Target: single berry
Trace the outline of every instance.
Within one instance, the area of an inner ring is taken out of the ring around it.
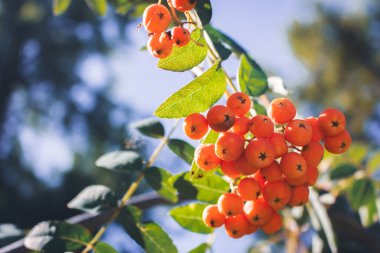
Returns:
[[[225,161],[233,161],[239,158],[242,154],[244,150],[244,139],[239,135],[235,133],[231,132],[226,132],[221,134],[215,144],[215,152],[217,156],[221,159]]]
[[[243,214],[239,214],[239,215],[227,217],[225,223],[225,229],[227,234],[231,237],[236,239],[241,237],[245,235],[251,229],[249,223]]]
[[[285,176],[290,179],[294,179],[302,176],[306,173],[307,169],[307,163],[305,159],[300,154],[293,152],[291,152],[284,155],[281,160],[280,165],[282,171]]]
[[[256,200],[260,195],[261,190],[261,186],[259,182],[252,178],[243,178],[239,183],[237,189],[239,196],[245,201],[252,200]]]
[[[247,113],[248,113],[251,107],[251,101],[248,95],[242,92],[235,92],[237,93],[233,93],[227,100],[227,107],[231,109],[237,117],[238,116],[243,116]]]
[[[226,216],[232,216],[240,214],[243,211],[244,203],[240,196],[236,194],[232,193],[226,193],[222,195],[221,195],[218,200],[218,208],[219,212]]]
[[[334,136],[344,131],[346,124],[346,120],[344,114],[339,110],[332,108],[327,108],[319,115],[318,120],[318,124],[320,129],[323,133],[324,135],[329,136]]]
[[[260,170],[258,170],[252,177],[257,181],[260,183],[261,187],[263,187],[266,182],[267,182],[264,176],[262,175]]]
[[[278,133],[273,133],[269,140],[271,143],[274,149],[276,159],[283,156],[284,155],[288,152],[288,148],[285,137],[282,134]]]
[[[291,186],[296,186],[301,185],[307,183],[307,179],[308,179],[307,173],[310,167],[308,167],[307,171],[303,176],[291,179],[290,179],[285,176],[284,175],[284,180]]]
[[[179,11],[183,12],[188,11],[194,9],[198,1],[196,0],[171,0],[172,3],[174,8]]]
[[[268,114],[271,119],[276,123],[281,124],[287,123],[294,119],[294,118],[296,114],[296,109],[293,103],[289,99],[285,98],[280,98],[273,100],[270,104],[268,108]]]
[[[231,111],[228,107],[221,105],[216,105],[211,108],[208,112],[206,117],[209,124],[212,129],[217,132],[225,132],[229,130],[233,125],[235,121],[235,115],[232,110]]]
[[[291,189],[289,185],[289,184],[282,180],[277,180],[279,181],[265,183],[263,188],[262,191],[263,197],[268,204],[274,209],[276,210],[280,210],[282,208],[288,203],[291,196]]]
[[[301,154],[305,159],[306,160],[309,167],[317,167],[321,161],[323,157],[324,153],[324,149],[322,145],[318,142],[314,141],[312,141],[302,148]]]
[[[308,167],[307,170],[306,174],[307,176],[306,184],[309,186],[311,186],[315,184],[318,178],[319,173],[317,168],[315,167]]]
[[[203,211],[202,218],[205,224],[209,227],[215,228],[218,227],[222,226],[225,222],[225,215],[221,214],[218,209],[217,205],[208,205]]]
[[[216,156],[215,151],[215,145],[213,144],[202,144],[195,150],[194,159],[195,161],[199,168],[200,168],[207,171],[214,169],[220,165],[221,159]]]
[[[256,137],[268,138],[271,137],[274,132],[274,125],[270,118],[268,116],[264,115],[255,115],[250,121],[250,132]]]
[[[235,168],[235,163],[233,162],[223,161],[222,159],[220,166],[223,173],[228,177],[232,179],[238,178],[240,176],[240,172]]]
[[[273,210],[263,198],[260,198],[255,201],[248,201],[245,203],[244,210],[244,214],[249,222],[255,226],[259,226],[264,224],[269,221],[272,215],[273,211]]]
[[[283,179],[282,178],[282,172],[280,166],[277,161],[272,161],[274,162],[270,165],[266,167],[260,168],[260,172],[266,181],[271,182],[272,182]]]
[[[234,161],[235,169],[241,173],[243,175],[251,175],[255,173],[259,170],[259,167],[255,167],[250,164],[245,157],[244,153],[241,157]]]
[[[268,222],[261,226],[261,228],[265,234],[269,235],[274,233],[280,230],[281,229],[283,225],[282,218],[280,214],[276,212],[273,212],[273,214],[271,218]]]
[[[274,149],[272,145],[268,140],[264,139],[252,139],[246,148],[244,152],[245,157],[248,162],[254,167],[260,168],[269,166],[273,161],[274,161],[275,157]]]
[[[303,205],[307,203],[309,198],[309,190],[307,185],[305,184],[301,185],[292,187],[291,192],[291,197],[288,204],[293,207],[295,206],[299,206]]]
[[[172,36],[172,40],[175,46],[180,47],[186,46],[189,43],[190,39],[190,33],[187,29],[180,26],[177,26],[173,28],[171,32]]]
[[[249,123],[250,121],[248,117],[244,116],[240,117],[237,117],[235,118],[235,122],[231,129],[229,130],[235,133],[239,134],[243,136],[247,133],[248,133],[249,129]]]
[[[183,126],[183,129],[186,135],[191,139],[196,140],[200,139],[205,136],[206,132],[207,133],[209,128],[208,123],[205,117],[201,114],[197,113],[193,113],[185,118]]]
[[[148,42],[147,46],[148,50],[151,54],[153,56],[157,58],[165,58],[170,55],[172,50],[173,44],[169,34],[165,33],[155,33],[157,34],[152,34]]]
[[[143,16],[143,25],[148,32],[153,33],[162,33],[166,30],[169,25],[171,21],[171,16],[170,12],[164,5],[160,4],[152,4],[147,7],[144,11]]]
[[[318,119],[314,117],[310,117],[305,119],[305,120],[312,128],[312,141],[316,141],[318,142],[322,140],[324,136],[324,135],[320,129],[318,123]]]
[[[296,146],[303,146],[307,144],[311,141],[312,135],[312,127],[304,120],[294,119],[296,120],[293,120],[286,126],[285,131],[285,137],[288,142]]]
[[[340,154],[346,152],[350,146],[352,142],[352,139],[350,134],[347,130],[343,130],[343,132],[335,136],[325,136],[324,142],[324,146],[326,149],[328,151],[335,154]]]

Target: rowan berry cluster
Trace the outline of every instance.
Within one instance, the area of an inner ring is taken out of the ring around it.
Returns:
[[[231,191],[222,195],[219,199],[217,205],[210,205],[203,211],[203,220],[207,226],[215,228],[224,225],[228,235],[234,238],[239,238],[244,235],[253,233],[260,228],[267,234],[271,234],[279,230],[282,226],[282,219],[279,211],[287,205],[291,207],[303,205],[308,202],[309,194],[309,186],[314,185],[318,177],[318,171],[317,167],[324,155],[324,150],[321,141],[329,152],[337,154],[345,152],[351,144],[351,136],[345,128],[346,122],[344,114],[336,109],[330,108],[323,111],[318,118],[312,117],[305,119],[294,119],[296,115],[296,109],[293,103],[287,98],[280,98],[272,101],[268,109],[268,115],[259,115],[248,117],[252,102],[245,93],[237,92],[229,97],[226,105],[215,105],[208,112],[206,118],[201,114],[196,113],[187,117],[184,122],[184,131],[190,139],[200,139],[208,132],[209,128],[220,133],[215,144],[202,144],[196,149],[194,159],[197,165],[206,172],[220,167],[222,172],[231,179]]]
[[[161,3],[149,5],[144,11],[143,16],[143,22],[142,24],[148,32],[150,37],[147,46],[148,50],[151,54],[153,56],[157,58],[165,58],[171,54],[173,46],[182,47],[188,44],[190,40],[190,34],[189,30],[183,27],[183,23],[180,22],[176,15],[176,11],[185,12],[193,9],[196,6],[197,0],[167,0],[171,11],[171,13],[168,8]],[[172,20],[172,13],[179,25],[172,28],[171,31],[166,31]]]

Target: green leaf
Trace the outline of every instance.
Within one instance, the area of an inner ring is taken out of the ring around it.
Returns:
[[[120,219],[121,223],[126,231],[147,253],[174,253],[179,252],[171,239],[168,235],[160,226],[155,223],[151,222],[143,223],[141,221],[141,211],[136,207],[132,206],[128,206],[122,209],[119,219]]]
[[[170,139],[168,143],[168,146],[170,149],[172,151],[178,156],[182,158],[183,160],[189,164],[191,164],[193,160],[194,156],[195,149],[193,146],[186,142],[182,140],[178,139]]]
[[[360,207],[358,211],[362,225],[365,227],[368,227],[378,222],[378,214],[376,204],[376,198],[372,198],[371,201],[364,206]]]
[[[24,231],[18,228],[13,224],[0,224],[0,248],[13,242],[24,237]]]
[[[106,243],[102,242],[98,242],[98,244],[97,242],[94,249],[94,253],[117,253],[119,252],[110,245]]]
[[[86,3],[93,12],[98,15],[103,16],[106,14],[107,10],[107,0],[85,0]]]
[[[24,240],[24,244],[26,248],[33,250],[51,252],[57,252],[74,251],[85,246],[87,242],[91,241],[91,235],[87,229],[81,225],[77,224],[70,224],[65,222],[57,221],[43,221],[32,228],[32,229],[27,235]]]
[[[191,204],[174,208],[169,213],[174,220],[181,226],[186,229],[192,232],[206,234],[212,233],[213,229],[205,225],[202,219],[202,214],[205,207],[207,207],[207,204],[195,203],[191,203]]]
[[[267,113],[266,108],[262,105],[255,99],[253,99],[253,107],[257,114],[267,115]]]
[[[357,179],[353,181],[351,185],[347,188],[347,197],[349,202],[351,206],[354,210],[357,210],[362,206],[366,205],[372,201],[376,199],[375,191],[375,187],[373,181],[367,178],[360,178],[362,179]]]
[[[73,199],[67,204],[69,208],[81,210],[86,212],[91,213],[97,214],[109,209],[117,207],[117,199],[113,191],[107,187],[102,185],[92,185],[85,188]]]
[[[199,245],[190,251],[188,252],[191,253],[206,253],[206,251],[210,248],[210,244],[207,243],[203,243]]]
[[[238,82],[242,91],[247,93],[251,96],[255,97],[263,94],[267,91],[268,87],[267,76],[257,63],[251,58],[248,55],[244,54],[241,57],[240,65],[238,71]]]
[[[162,123],[157,120],[153,119],[146,119],[136,122],[132,123],[131,126],[132,128],[136,128],[140,133],[150,137],[156,138],[160,138],[164,137],[165,133],[164,127],[163,127]]]
[[[346,163],[348,164],[342,164],[336,167],[330,171],[330,178],[333,180],[340,179],[351,176],[352,175],[357,171],[357,169],[354,165],[350,164]]]
[[[204,60],[207,54],[208,50],[206,42],[204,38],[200,29],[195,29],[191,34],[191,39],[187,46],[179,47],[174,47],[171,54],[167,57],[158,61],[158,67],[162,69],[178,72],[182,72],[188,70],[189,70],[198,65]],[[197,43],[193,42],[196,41]]]
[[[161,104],[154,114],[159,117],[164,118],[178,118],[185,117],[193,113],[197,113],[205,111],[221,98],[226,88],[226,83],[225,76],[220,65],[220,61],[217,61],[213,66],[201,75],[169,97],[165,102]]]
[[[349,158],[349,161],[356,165],[360,165],[367,155],[369,151],[369,149],[368,145],[361,143],[353,143],[344,155],[345,157]]]
[[[169,172],[161,168],[153,167],[151,167],[146,170],[145,175],[145,179],[150,186],[161,196],[167,200],[173,203],[177,202],[178,201],[177,192],[176,188],[174,188],[173,183],[169,180],[172,176],[173,175]]]
[[[142,157],[141,159],[140,155],[135,152],[131,151],[115,151],[106,154],[97,159],[96,163],[95,161],[96,166],[104,168],[121,172],[127,172],[139,170],[141,169],[143,162]]]
[[[202,141],[202,144],[215,144],[219,136],[219,133],[212,130],[210,130],[208,134],[206,136]]]
[[[245,49],[241,47],[241,46],[228,36],[219,30],[210,25],[208,25],[204,27],[204,28],[212,41],[214,45],[218,45],[218,44],[222,46],[227,50],[234,52],[238,57],[242,54],[246,54],[247,53]]]
[[[368,171],[373,173],[374,172],[377,170],[380,170],[380,151],[379,151],[375,153],[369,158],[369,159],[367,163],[367,169]]]
[[[210,23],[212,16],[212,8],[210,0],[199,0],[196,5],[195,10],[199,17],[203,26],[205,26]]]
[[[58,15],[56,16],[63,14],[68,8],[70,6],[71,0],[53,0],[53,11],[54,15]]]
[[[182,199],[196,199],[200,201],[211,203],[217,203],[218,199],[220,195],[228,191],[229,187],[228,183],[220,176],[210,173],[207,177],[197,180],[191,181],[190,176],[190,172],[178,174],[172,177],[173,184],[176,189],[177,187],[179,197]]]

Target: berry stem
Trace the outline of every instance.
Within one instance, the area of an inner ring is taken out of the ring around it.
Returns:
[[[101,237],[105,232],[111,223],[117,218],[121,211],[126,205],[128,201],[132,196],[134,194],[145,175],[144,174],[145,169],[148,169],[155,161],[160,153],[167,143],[171,135],[172,135],[179,124],[180,120],[177,119],[168,134],[163,138],[161,140],[160,144],[156,148],[147,162],[144,167],[142,171],[134,182],[130,186],[122,198],[118,206],[115,210],[112,215],[106,223],[100,228],[91,241],[87,244],[86,248],[81,253],[87,253],[91,251],[96,243],[98,242]]]

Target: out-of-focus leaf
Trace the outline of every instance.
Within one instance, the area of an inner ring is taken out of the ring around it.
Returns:
[[[0,224],[0,247],[2,247],[15,241],[23,237],[24,237],[24,231],[18,228],[13,224]]]
[[[85,188],[73,199],[66,205],[70,208],[76,209],[91,213],[99,213],[106,210],[117,207],[117,199],[113,191],[107,187],[102,185],[92,185]]]
[[[206,42],[204,38],[200,29],[195,29],[191,34],[192,39],[186,46],[180,47],[174,47],[171,53],[168,57],[159,60],[157,66],[163,69],[178,72],[182,72],[193,68],[201,63],[205,58],[207,54],[208,50]],[[196,41],[197,43],[193,42]]]
[[[151,167],[146,170],[145,175],[145,179],[150,186],[160,195],[167,200],[173,203],[177,202],[178,201],[177,192],[176,188],[173,186],[173,182],[169,180],[172,176],[172,174],[168,171],[161,168],[155,167]]]
[[[106,154],[97,159],[96,163],[95,161],[96,166],[104,168],[121,172],[129,172],[139,170],[141,169],[143,162],[143,161],[139,154],[135,152],[131,151],[115,151]]]
[[[253,99],[253,107],[257,114],[267,115],[267,112],[264,106],[261,104],[255,99]]]
[[[367,178],[360,178],[362,179],[358,179],[354,180],[347,190],[347,195],[349,202],[351,206],[354,210],[358,210],[359,208],[360,207],[366,205],[372,201],[374,201],[376,197],[375,192],[375,187],[373,181]]]
[[[210,23],[212,16],[212,8],[210,0],[199,0],[195,8],[196,12],[198,15],[201,21],[203,26],[205,26]]]
[[[202,214],[205,207],[207,207],[207,204],[195,203],[191,203],[191,204],[183,206],[176,207],[172,209],[171,208],[170,214],[173,219],[181,226],[186,229],[193,232],[198,233],[206,234],[210,233],[214,230],[213,229],[205,225],[202,219]]]
[[[330,178],[333,180],[340,179],[351,176],[352,175],[357,171],[357,169],[354,165],[346,163],[347,164],[342,164],[334,168],[330,171]]]
[[[360,207],[358,211],[362,225],[365,227],[368,227],[372,225],[377,222],[378,222],[378,214],[376,204],[376,198],[374,198],[370,200],[370,202],[365,205]]]
[[[268,87],[267,76],[261,68],[252,58],[245,54],[244,53],[241,57],[240,65],[238,71],[238,82],[242,91],[247,93],[251,96],[255,97],[263,94],[267,91]]]
[[[24,240],[24,244],[26,248],[33,250],[51,252],[59,252],[74,251],[80,248],[85,246],[91,239],[91,235],[88,230],[84,227],[78,224],[70,224],[65,222],[57,221],[45,221],[35,225],[32,229],[27,235]]]
[[[68,8],[70,6],[71,0],[53,0],[53,11],[54,15],[60,15],[64,13]]]
[[[117,253],[119,252],[110,245],[106,243],[102,242],[98,242],[98,244],[97,242],[94,248],[94,253]]]
[[[183,160],[189,164],[191,164],[193,160],[194,156],[195,149],[193,146],[186,142],[182,140],[178,139],[170,139],[168,143],[168,146],[170,149],[172,151],[178,156],[182,158]]]
[[[206,252],[210,247],[211,246],[207,243],[203,243],[199,245],[190,251],[188,252],[191,253],[206,253]]]
[[[367,145],[360,143],[352,143],[352,144],[349,149],[348,149],[344,155],[344,157],[350,158],[349,159],[350,161],[356,165],[359,165],[364,160],[368,153],[369,149],[368,145]]]
[[[157,138],[161,138],[165,135],[165,131],[163,126],[162,123],[157,120],[149,118],[150,119],[145,119],[135,122],[130,125],[131,127],[136,129],[142,134],[150,137]]]
[[[85,0],[85,1],[92,11],[96,14],[100,16],[104,16],[106,14],[107,10],[107,0]]]
[[[374,172],[377,170],[380,170],[380,150],[372,155],[371,156],[368,161],[367,165],[367,169],[368,171],[373,173]]]
[[[203,112],[208,109],[221,98],[226,88],[226,83],[225,76],[220,65],[220,61],[217,61],[211,68],[169,97],[166,101],[162,103],[154,113],[157,116],[163,118],[178,118],[185,117],[193,113]]]

